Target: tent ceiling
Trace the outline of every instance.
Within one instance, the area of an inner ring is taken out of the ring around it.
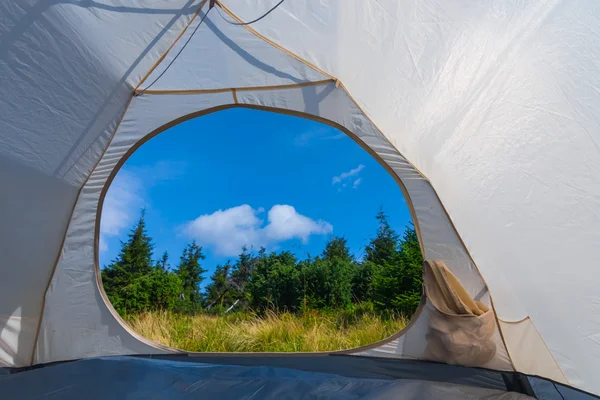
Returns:
[[[572,385],[600,393],[597,377],[600,357],[598,290],[600,281],[594,262],[600,258],[600,150],[600,41],[600,3],[594,0],[560,1],[431,1],[359,0],[320,2],[297,0],[284,2],[276,11],[249,27],[231,26],[223,18],[235,18],[224,10],[212,11],[178,58],[165,70],[195,29],[194,21],[173,48],[167,52],[198,10],[199,1],[60,2],[10,0],[0,3],[0,180],[5,189],[2,193],[0,248],[4,290],[0,290],[0,361],[13,365],[101,354],[119,354],[157,349],[119,325],[96,284],[95,239],[101,194],[122,157],[148,134],[175,119],[215,107],[239,103],[288,110],[325,118],[347,127],[400,177],[414,209],[426,256],[443,258],[472,294],[485,286],[477,270],[487,282],[500,325],[516,324],[504,331],[510,349],[540,349]],[[273,6],[273,1],[223,0],[224,5],[240,20],[251,20]],[[165,96],[151,90],[216,90],[220,92]],[[132,99],[133,90],[143,81],[152,89]],[[157,110],[151,105],[166,102]]]

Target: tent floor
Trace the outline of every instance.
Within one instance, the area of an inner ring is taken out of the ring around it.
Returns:
[[[435,364],[401,363],[401,369],[384,369],[389,360],[380,360],[351,356],[305,357],[216,357],[167,356],[163,357],[108,357],[79,360],[0,374],[0,392],[5,399],[32,399],[36,398],[79,399],[135,398],[168,399],[298,399],[314,398],[329,399],[465,399],[514,400],[532,398],[524,394],[508,391],[501,381],[492,376],[501,374],[477,369],[470,377],[460,371],[470,369],[458,367],[458,374],[450,375],[443,374],[446,367]],[[422,371],[413,371],[413,377],[396,377],[406,371],[409,364],[418,369],[428,365],[431,379],[415,379]],[[204,358],[212,358],[220,360],[218,364],[198,361]],[[326,372],[337,364],[341,373]],[[353,363],[362,364],[361,368],[353,369]],[[289,368],[297,363],[299,369]],[[262,366],[257,363],[267,360]]]

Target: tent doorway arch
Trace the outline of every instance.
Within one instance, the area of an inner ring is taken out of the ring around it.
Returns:
[[[121,169],[133,155],[147,143],[161,134],[168,134],[168,131],[178,125],[194,119],[201,118],[212,114],[234,109],[240,109],[251,110],[258,113],[272,113],[300,118],[329,126],[343,133],[368,154],[392,177],[400,189],[406,201],[408,200],[406,189],[398,177],[385,162],[353,133],[346,128],[335,122],[306,113],[268,107],[238,104],[229,104],[209,109],[191,113],[169,122],[149,133],[136,142],[122,157],[115,166],[105,184],[100,197],[96,222],[96,245],[95,249],[97,281],[99,282],[99,289],[106,303],[110,307],[113,314],[130,332],[135,332],[123,319],[119,317],[118,313],[111,304],[101,282],[100,241],[100,226],[105,199],[111,185]],[[411,317],[408,326],[381,340],[361,346],[334,351],[321,352],[325,354],[337,353],[342,354],[359,352],[385,344],[400,337],[421,311],[424,305],[424,299],[421,297],[421,302],[415,312]],[[408,208],[413,222],[415,214],[412,204],[408,202]],[[190,351],[170,347],[170,351]],[[418,226],[415,222],[415,230],[419,236]],[[423,247],[419,239],[419,245],[423,252]],[[142,336],[136,333],[137,336]]]
[[[189,106],[175,110],[178,115],[167,119],[153,118],[160,114],[157,110],[169,108],[169,97],[177,95],[170,92],[146,93],[133,98],[126,115],[134,114],[137,107],[147,116],[144,126],[131,124],[125,117],[116,130],[106,150],[82,191],[78,204],[87,204],[85,188],[89,185],[102,188],[88,204],[95,209],[94,225],[88,227],[93,235],[93,268],[96,284],[94,290],[102,299],[102,306],[127,334],[131,339],[149,346],[144,352],[172,352],[177,350],[152,343],[129,330],[122,322],[108,301],[100,282],[98,253],[101,206],[111,181],[129,156],[146,141],[173,126],[187,120],[230,108],[240,107],[286,114],[310,119],[330,125],[344,132],[371,154],[391,174],[401,187],[411,211],[424,256],[444,259],[453,272],[468,289],[472,296],[486,296],[483,300],[492,307],[490,296],[485,284],[471,260],[438,198],[428,181],[419,174],[385,138],[342,87],[330,80],[304,84],[254,89],[239,89],[212,91],[193,91],[183,95],[189,100]],[[426,322],[421,306],[418,313],[422,321],[420,326],[413,321],[409,326],[415,333],[413,338],[405,336],[407,329],[377,344],[349,351],[355,354],[366,353],[370,355],[391,354],[402,357],[420,358],[424,350]],[[500,330],[496,328],[496,341],[500,350],[497,357],[492,365],[497,368],[512,368]],[[210,106],[199,109],[198,103],[207,102]],[[77,221],[77,205],[72,220]],[[148,101],[153,104],[148,108]]]
[[[596,379],[600,348],[596,340],[600,315],[595,301],[600,279],[592,260],[600,258],[598,199],[600,192],[599,122],[597,112],[600,63],[598,42],[590,39],[598,32],[598,11],[593,0],[574,2],[491,2],[474,6],[468,2],[433,0],[425,6],[420,1],[366,0],[279,3],[276,10],[249,0],[172,0],[168,5],[152,0],[148,6],[125,7],[112,1],[22,6],[11,0],[0,6],[0,29],[10,37],[0,45],[0,74],[3,78],[0,151],[2,193],[4,290],[0,291],[0,364],[14,367],[109,355],[171,353],[129,333],[109,311],[97,282],[97,223],[102,193],[119,160],[145,135],[191,113],[237,104],[303,113],[342,125],[378,156],[403,184],[413,209],[425,258],[442,262],[461,285],[472,312],[493,312],[497,351],[489,367],[540,376],[600,394],[600,382]],[[405,335],[356,355],[425,359],[424,326],[432,322],[424,310]]]

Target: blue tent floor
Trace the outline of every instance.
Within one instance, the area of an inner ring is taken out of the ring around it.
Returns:
[[[469,399],[507,400],[530,399],[526,395],[494,388],[419,379],[386,379],[353,377],[330,373],[301,370],[274,366],[250,366],[228,365],[150,358],[128,357],[107,357],[78,360],[9,374],[0,375],[0,394],[3,399],[158,399],[352,399]],[[319,358],[310,362],[319,363]]]

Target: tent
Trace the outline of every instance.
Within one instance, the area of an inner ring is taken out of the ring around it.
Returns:
[[[441,260],[468,298],[478,302],[487,315],[485,345],[493,349],[484,357],[438,357],[432,365],[471,368],[472,374],[495,373],[507,382],[525,376],[561,387],[561,397],[569,387],[600,395],[600,273],[595,265],[600,258],[600,5],[596,0],[467,1],[459,0],[285,0],[129,0],[7,0],[0,2],[0,365],[7,371],[29,371],[0,376],[0,389],[24,374],[66,368],[73,363],[49,365],[70,360],[111,361],[106,356],[190,357],[187,353],[154,343],[133,332],[115,313],[101,286],[98,262],[99,223],[106,191],[122,164],[145,141],[183,121],[236,106],[299,116],[332,125],[349,135],[383,165],[400,185],[409,206],[426,260]],[[355,373],[373,364],[370,373],[412,365],[412,375],[431,357],[431,331],[440,321],[430,295],[426,297],[407,329],[381,342],[334,356],[352,360],[326,370],[315,370],[332,354],[306,356],[243,356],[236,362],[325,373],[344,373],[354,364],[355,379],[373,378]],[[199,356],[212,366],[229,364],[237,358]],[[416,378],[433,380],[433,371]],[[474,338],[470,349],[481,345]]]

